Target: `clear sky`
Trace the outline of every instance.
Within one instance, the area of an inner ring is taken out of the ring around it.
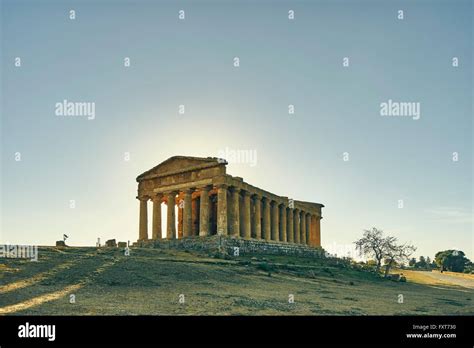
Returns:
[[[1,242],[50,245],[67,233],[70,245],[94,245],[97,238],[135,241],[138,237],[137,175],[174,155],[215,156],[224,148],[257,151],[257,165],[230,164],[227,172],[269,191],[296,199],[323,203],[322,242],[327,249],[349,245],[373,225],[419,247],[415,254],[433,257],[435,252],[450,248],[461,249],[473,260],[472,15],[472,1],[154,1],[3,1],[1,17],[2,144]],[[421,118],[380,116],[380,104],[389,100],[420,103]],[[95,118],[56,116],[55,104],[64,100],[95,103]],[[295,10],[295,20],[288,20],[288,10]],[[233,67],[233,57],[240,57],[240,67]],[[295,105],[295,115],[288,114],[288,104]],[[179,10],[185,10],[185,20],[178,19]],[[129,56],[131,67],[124,67],[124,58]],[[343,67],[343,57],[349,57],[349,67]],[[185,114],[177,113],[180,104],[185,105]],[[404,20],[398,19],[398,10],[404,10]],[[14,66],[16,57],[21,58],[21,67]],[[75,10],[76,18],[71,21],[69,10]],[[453,67],[453,56],[458,58],[459,67]],[[458,161],[453,161],[453,151],[458,153]],[[21,153],[21,161],[15,160],[15,153]],[[349,153],[349,160],[344,162],[343,153]],[[124,161],[125,152],[130,154],[130,161]]]

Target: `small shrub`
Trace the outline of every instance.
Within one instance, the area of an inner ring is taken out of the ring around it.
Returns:
[[[266,272],[270,273],[274,271],[274,267],[266,262],[264,262],[257,265],[257,269],[259,269]]]

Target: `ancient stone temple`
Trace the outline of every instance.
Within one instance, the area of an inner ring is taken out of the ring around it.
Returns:
[[[149,201],[153,204],[151,240],[162,239],[162,228],[161,203],[167,203],[167,216],[166,239],[179,239],[194,236],[205,237],[215,235],[261,240],[303,244],[316,247],[321,245],[320,226],[322,204],[295,200],[280,196],[251,185],[239,177],[235,177],[226,173],[227,162],[221,159],[178,156],[174,156],[138,176],[138,198],[140,202],[139,225],[139,241],[149,240],[147,205]],[[175,206],[179,207],[176,215]]]

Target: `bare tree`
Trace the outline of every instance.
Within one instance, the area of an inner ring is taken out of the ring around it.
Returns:
[[[382,261],[386,253],[385,248],[386,248],[385,243],[386,243],[385,239],[383,235],[383,231],[373,227],[372,230],[364,230],[363,237],[355,242],[357,248],[363,255],[375,258],[376,264],[376,272],[378,273],[380,270]]]
[[[370,230],[364,230],[363,237],[355,242],[357,248],[363,255],[374,258],[376,262],[376,272],[379,273],[381,268],[382,260],[386,259],[385,270],[385,276],[387,276],[392,266],[398,262],[400,263],[406,260],[416,249],[414,246],[406,244],[400,245],[397,244],[397,238],[390,236],[384,237],[383,231],[374,227]]]
[[[386,261],[385,268],[385,272],[384,276],[387,277],[392,266],[396,263],[401,263],[407,261],[412,254],[416,251],[416,247],[412,245],[406,244],[398,245],[396,238],[391,237],[392,239],[386,245],[386,255],[385,257]]]

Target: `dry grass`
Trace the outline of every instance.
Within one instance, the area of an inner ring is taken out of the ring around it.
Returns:
[[[474,274],[462,273],[452,272],[448,272],[446,271],[442,274],[453,276],[462,278],[472,280],[474,281]]]
[[[442,280],[434,279],[427,274],[428,272],[423,271],[401,270],[397,270],[397,273],[403,273],[403,274],[407,279],[407,281],[414,283],[433,286],[454,286],[455,288],[455,285],[447,281]]]
[[[342,264],[323,260],[278,256],[260,256],[256,259],[246,255],[231,259],[216,258],[205,253],[150,249],[132,249],[131,256],[124,256],[123,251],[116,249],[72,248],[60,252],[53,248],[41,248],[39,252],[39,262],[12,260],[2,260],[4,267],[0,266],[0,289],[10,289],[0,295],[0,313],[9,314],[66,315],[230,315],[376,315],[436,314],[473,315],[473,290],[423,278],[422,274],[406,274],[408,283],[399,283],[381,279],[369,273],[349,268]],[[70,294],[75,294],[76,304],[69,303]],[[404,298],[404,303],[397,303],[400,293]],[[289,303],[290,294],[294,296],[295,303]],[[179,303],[180,295],[184,295],[184,303]]]

